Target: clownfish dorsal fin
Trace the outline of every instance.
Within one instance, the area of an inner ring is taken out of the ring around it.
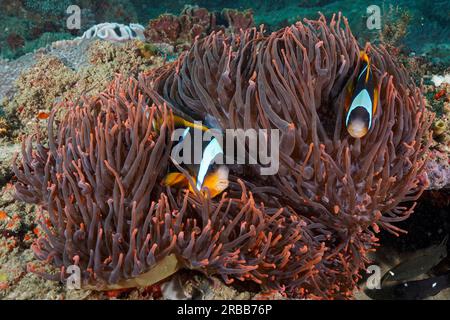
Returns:
[[[360,53],[360,57],[366,64],[366,68],[362,71],[365,72],[365,83],[367,83],[369,79],[370,70],[371,66],[370,63],[370,59],[366,52],[365,51],[361,51]]]
[[[370,65],[370,59],[368,55],[365,51],[361,51],[360,54],[360,59],[366,63],[368,65]]]

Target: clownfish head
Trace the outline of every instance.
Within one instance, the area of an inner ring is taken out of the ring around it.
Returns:
[[[346,98],[346,110],[345,125],[349,134],[355,138],[362,138],[368,133],[372,126],[374,116],[376,111],[378,100],[378,90],[375,88],[373,75],[372,74],[370,60],[368,56],[365,52],[361,52],[360,57],[362,60],[361,69],[354,83],[349,83]]]

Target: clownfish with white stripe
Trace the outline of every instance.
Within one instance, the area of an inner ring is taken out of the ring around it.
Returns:
[[[345,102],[345,108],[346,112],[345,121],[345,125],[349,134],[355,138],[361,138],[365,136],[371,128],[373,124],[373,119],[376,112],[379,99],[379,94],[372,73],[370,60],[368,56],[365,52],[360,52],[360,58],[362,59],[361,70],[356,80],[347,86],[347,92]]]
[[[204,195],[206,195],[204,187],[208,188],[210,197],[213,198],[220,194],[228,187],[229,183],[228,177],[229,173],[228,167],[224,165],[219,165],[215,163],[216,158],[224,154],[222,146],[216,138],[212,137],[210,141],[203,141],[202,146],[200,163],[196,164],[192,161],[188,164],[184,164],[180,167],[186,172],[170,172],[163,178],[163,185],[179,188],[184,188],[188,189],[192,192],[196,189]],[[179,153],[181,149],[187,147],[185,143],[187,139],[192,137],[196,134],[202,134],[211,128],[205,126],[190,122],[178,116],[174,116],[174,124],[175,128],[183,128],[184,130],[180,141],[173,147],[172,152]],[[194,146],[195,142],[190,144],[192,152],[194,158],[193,152],[199,152],[199,150],[195,150]],[[187,171],[194,185],[191,184],[188,177],[186,175]]]

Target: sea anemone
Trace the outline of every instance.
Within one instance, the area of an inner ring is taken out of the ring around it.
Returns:
[[[385,48],[368,44],[362,49],[348,27],[347,20],[339,15],[328,22],[322,15],[318,21],[305,20],[267,36],[255,29],[246,30],[234,37],[228,37],[219,32],[199,41],[173,65],[156,72],[149,83],[159,94],[161,99],[168,102],[174,108],[201,120],[212,114],[222,129],[241,128],[279,129],[281,133],[280,154],[280,169],[277,175],[263,177],[258,174],[259,166],[248,166],[246,175],[239,176],[254,185],[253,194],[259,194],[262,186],[271,186],[279,204],[293,208],[330,232],[330,237],[326,242],[327,252],[317,268],[320,274],[324,265],[335,270],[341,268],[342,274],[355,275],[364,267],[365,251],[372,249],[376,239],[373,232],[382,227],[395,234],[402,231],[393,223],[406,219],[413,211],[414,205],[427,183],[423,176],[425,157],[432,137],[429,129],[432,119],[426,110],[423,97],[403,66],[395,63]],[[348,135],[343,122],[346,85],[356,77],[359,71],[361,49],[368,52],[380,96],[380,105],[374,117],[374,126],[366,137],[356,140]]]
[[[272,287],[309,277],[315,265],[321,258],[325,249],[320,242],[312,241],[312,235],[317,233],[306,219],[286,209],[268,208],[256,203],[242,182],[240,198],[230,198],[225,195],[217,203],[200,195],[181,192],[174,194],[168,189],[166,194],[159,182],[168,162],[170,146],[171,116],[165,105],[149,104],[148,91],[135,80],[123,81],[118,78],[109,90],[98,98],[87,99],[79,106],[71,103],[55,137],[53,130],[54,112],[49,120],[49,148],[39,144],[36,152],[32,150],[32,136],[22,143],[22,168],[13,167],[19,182],[15,184],[18,199],[31,203],[40,204],[47,214],[42,214],[39,222],[45,233],[32,247],[38,259],[50,261],[62,271],[58,274],[41,274],[49,279],[64,280],[68,276],[65,272],[70,265],[79,266],[82,271],[83,287],[103,289],[152,284],[157,276],[158,265],[172,266],[175,270],[181,267],[200,270],[208,274],[218,274],[229,284],[235,279],[250,280]],[[162,122],[162,126],[157,130],[152,126],[152,122]],[[287,263],[293,256],[295,261]]]
[[[53,126],[55,112],[50,116],[48,128],[49,140],[47,148],[39,144],[36,152],[32,151],[32,136],[22,143],[23,166],[19,169],[14,167],[15,173],[20,182],[16,184],[18,198],[27,202],[41,204],[48,214],[41,217],[42,227],[46,234],[46,238],[42,238],[32,247],[38,258],[52,260],[56,266],[64,268],[72,264],[79,265],[92,279],[105,280],[115,284],[122,277],[113,271],[117,265],[128,268],[130,260],[133,261],[135,252],[125,235],[126,229],[132,233],[137,226],[135,221],[129,226],[129,219],[143,218],[149,210],[151,199],[159,199],[162,189],[157,187],[158,176],[162,174],[168,159],[168,151],[170,147],[170,135],[167,131],[168,111],[164,106],[146,105],[142,95],[134,96],[136,87],[130,82],[127,91],[113,86],[110,91],[96,98],[85,99],[82,105],[71,104],[55,137]],[[153,130],[151,124],[155,117],[165,119],[157,135]],[[100,267],[103,263],[114,267],[105,271]],[[161,250],[166,249],[159,243]],[[122,250],[130,250],[129,254]]]
[[[430,118],[425,111],[423,98],[403,67],[397,65],[383,47],[367,46],[381,98],[372,129],[363,139],[354,139],[347,134],[343,124],[345,85],[358,74],[360,49],[345,20],[340,15],[327,23],[324,17],[316,21],[307,20],[267,36],[253,28],[230,36],[218,32],[196,41],[191,49],[172,64],[128,80],[118,78],[101,96],[84,99],[83,105],[67,104],[68,112],[53,135],[53,114],[49,122],[49,147],[39,144],[33,151],[31,136],[24,142],[21,165],[13,167],[18,180],[15,185],[17,197],[27,202],[40,204],[44,210],[40,221],[45,233],[33,246],[36,256],[61,268],[61,274],[55,278],[64,280],[66,267],[73,264],[80,266],[84,285],[100,288],[138,284],[158,267],[174,257],[178,266],[221,276],[226,282],[251,280],[266,288],[282,290],[292,297],[349,297],[368,261],[366,254],[377,246],[375,234],[382,227],[396,234],[402,231],[393,223],[406,219],[414,209],[400,203],[416,201],[426,184],[422,178],[424,158],[430,139]],[[281,130],[280,169],[274,176],[259,176],[259,165],[248,165],[236,172],[231,171],[229,191],[220,197],[212,199],[195,192],[165,188],[159,183],[167,170],[171,145],[172,111],[203,120],[212,115],[222,129],[277,129]],[[152,123],[163,123],[160,129]]]

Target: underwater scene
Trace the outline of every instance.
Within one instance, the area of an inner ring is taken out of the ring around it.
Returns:
[[[234,1],[126,0],[0,0],[0,247],[0,300],[254,300],[450,300],[450,261],[448,240],[450,232],[450,2],[446,0],[425,1],[327,0]]]

